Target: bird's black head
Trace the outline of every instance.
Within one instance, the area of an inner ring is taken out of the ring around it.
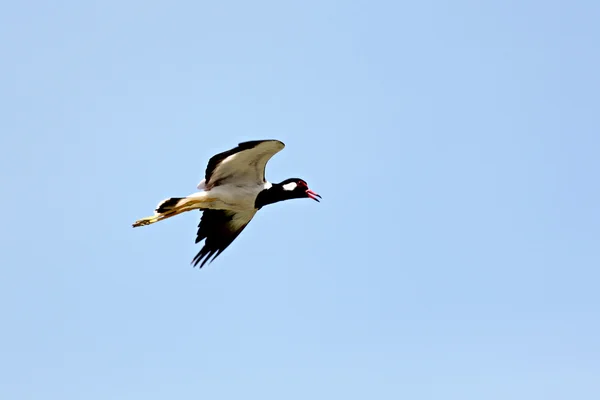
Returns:
[[[263,190],[257,197],[255,202],[255,206],[258,210],[265,205],[285,200],[300,198],[309,198],[319,202],[320,195],[309,189],[307,184],[304,180],[297,178],[290,178],[278,183],[274,184],[269,188]]]

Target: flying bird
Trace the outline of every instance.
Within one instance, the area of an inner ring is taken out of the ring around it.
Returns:
[[[299,198],[309,198],[318,201],[321,196],[309,189],[305,181],[298,178],[290,178],[278,183],[272,183],[266,180],[265,175],[266,163],[286,146],[280,140],[259,140],[239,143],[237,147],[215,155],[209,160],[205,173],[205,178],[196,186],[199,191],[185,197],[169,198],[159,203],[153,215],[136,221],[132,227],[149,225],[191,210],[199,210],[203,212],[197,231],[196,244],[205,239],[203,247],[192,261],[193,266],[201,268],[209,261],[214,261],[238,236],[262,207],[281,201]]]

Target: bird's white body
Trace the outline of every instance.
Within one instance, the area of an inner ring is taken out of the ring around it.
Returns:
[[[239,184],[229,183],[214,187],[210,189],[206,189],[203,182],[197,186],[201,190],[186,196],[185,201],[190,204],[191,208],[239,211],[255,210],[255,202],[256,198],[261,191],[270,187],[272,183],[268,182]]]

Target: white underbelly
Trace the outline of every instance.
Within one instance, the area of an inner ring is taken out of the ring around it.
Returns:
[[[199,191],[187,197],[190,199],[197,199],[202,200],[201,204],[202,208],[209,209],[213,209],[239,211],[251,210],[255,209],[255,202],[256,196],[265,188],[262,186],[239,186],[227,184],[215,187],[208,191]]]

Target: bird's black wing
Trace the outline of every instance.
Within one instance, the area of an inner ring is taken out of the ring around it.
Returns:
[[[239,143],[237,147],[213,156],[209,161],[205,173],[205,186],[209,188],[219,184],[226,180],[236,179],[243,180],[264,181],[266,164],[272,156],[284,148],[285,146],[281,141],[275,140],[259,140]]]
[[[230,245],[249,223],[256,213],[256,209],[242,212],[236,212],[224,210],[214,210],[208,209],[203,211],[200,223],[199,222],[196,243],[206,239],[203,247],[200,251],[194,258],[192,262],[193,266],[197,265],[201,262],[199,268],[202,268],[207,262],[211,262]]]

